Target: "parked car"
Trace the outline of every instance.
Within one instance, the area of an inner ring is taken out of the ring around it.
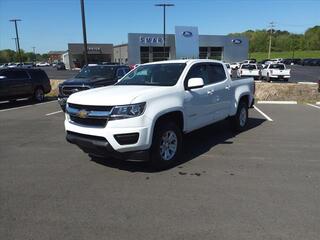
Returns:
[[[201,59],[203,60],[176,60],[157,62],[144,64],[138,67],[125,76],[115,85],[76,93],[70,96],[67,102],[65,125],[67,141],[76,145],[90,155],[101,157],[113,156],[117,158],[149,160],[155,169],[161,169],[169,167],[178,160],[182,151],[182,143],[183,133],[188,133],[218,121],[228,118],[232,119],[232,125],[236,130],[241,131],[245,129],[248,119],[248,108],[253,105],[255,85],[252,78],[247,78],[232,80],[224,64],[220,61]]]
[[[282,63],[283,62],[283,58],[276,58],[269,60],[273,63]]]
[[[313,59],[309,58],[305,58],[307,59],[303,59],[301,65],[306,66],[308,66]]]
[[[289,65],[297,65],[301,64],[301,59],[297,58],[291,58],[289,59],[284,59],[283,62],[284,64]]]
[[[288,81],[291,75],[290,74],[290,69],[287,69],[285,65],[286,64],[279,63],[277,64],[270,64],[261,70],[261,74],[262,78],[268,81],[272,81],[270,80],[275,79],[286,81]]]
[[[4,68],[8,66],[8,63],[2,63],[1,65],[0,63],[0,68]]]
[[[21,98],[32,97],[35,101],[42,102],[44,99],[45,95],[51,91],[51,87],[49,79],[47,75],[44,71],[40,69],[24,68],[2,68],[0,71],[0,100],[3,101],[8,100],[12,101]]]
[[[66,101],[71,94],[81,91],[104,86],[112,85],[114,84],[127,73],[130,71],[130,67],[123,65],[99,65],[93,64],[95,65],[89,65],[85,67],[73,78],[65,81],[59,85],[59,92],[58,101],[62,109],[65,110]]]
[[[65,64],[62,62],[58,62],[56,65],[56,69],[59,70],[66,70]]]
[[[308,64],[308,65],[313,66],[320,66],[320,59],[313,59],[309,61]]]
[[[41,63],[37,63],[36,66],[39,67],[44,67],[49,66],[51,65],[47,62],[39,62]]]
[[[260,69],[259,69],[257,64],[242,64],[239,69],[239,75],[242,77],[253,77],[255,79],[260,79],[261,75]]]
[[[239,69],[239,68],[241,64],[240,62],[234,62],[230,64],[231,69]]]

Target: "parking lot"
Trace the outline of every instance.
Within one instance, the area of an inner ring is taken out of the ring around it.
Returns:
[[[289,105],[257,104],[255,109],[250,110],[251,117],[247,131],[235,135],[231,132],[227,121],[215,124],[185,136],[183,162],[174,168],[160,172],[151,172],[146,163],[124,162],[113,159],[98,160],[89,158],[76,147],[66,142],[63,124],[64,116],[55,100],[32,106],[29,102],[20,101],[13,105],[5,103],[0,104],[0,199],[1,205],[0,228],[2,239],[185,239],[298,239],[319,239],[320,233],[320,120],[320,107],[303,104]]]
[[[320,67],[314,66],[305,66],[296,65],[292,66],[286,66],[291,69],[291,77],[289,81],[294,83],[299,82],[318,82],[319,79],[320,81]],[[41,69],[45,70],[50,79],[54,79],[63,80],[74,77],[79,71],[77,70],[61,70],[59,71],[52,67],[44,67]]]

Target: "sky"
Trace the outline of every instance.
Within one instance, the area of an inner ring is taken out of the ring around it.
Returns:
[[[320,24],[320,0],[196,0],[85,0],[85,8],[88,43],[111,43],[116,44],[127,43],[127,33],[163,33],[163,12],[161,8],[153,6],[158,3],[172,3],[176,5],[167,9],[166,33],[174,33],[174,26],[197,26],[200,34],[223,35],[236,32],[241,32],[251,29],[266,29],[271,21],[275,22],[275,29],[286,30],[296,33],[302,33],[308,28]],[[32,51],[32,46],[36,47],[36,52],[43,53],[53,50],[66,50],[68,43],[83,42],[80,6],[80,0],[0,0],[0,49],[15,49],[14,37],[15,33],[14,24],[9,19],[18,18],[22,20],[18,25],[21,48],[27,51]]]

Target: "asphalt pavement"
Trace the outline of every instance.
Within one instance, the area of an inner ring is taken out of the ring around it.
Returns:
[[[113,159],[92,159],[75,146],[66,142],[63,124],[64,118],[56,101],[52,101],[37,105],[32,105],[27,101],[17,106],[0,106],[0,239],[42,239],[114,239],[193,239],[232,239],[255,240],[259,239],[318,240],[320,235],[320,141],[320,109],[314,106],[302,105],[255,105],[267,118],[254,109],[250,110],[250,119],[248,130],[236,135],[231,132],[227,121],[221,122],[187,135],[185,141],[184,161],[176,167],[160,172],[151,172],[146,163],[126,162]]]

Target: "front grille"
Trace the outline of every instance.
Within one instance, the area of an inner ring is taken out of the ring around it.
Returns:
[[[88,86],[62,86],[61,88],[61,92],[63,96],[69,96],[74,93],[81,91],[90,89],[90,87]]]
[[[97,127],[105,127],[113,107],[111,106],[101,106],[83,105],[68,103],[66,110],[70,117],[70,120],[75,123],[78,124],[86,126]]]
[[[107,123],[107,119],[103,119],[87,118],[81,118],[74,116],[70,115],[70,120],[75,123],[82,125],[88,126],[101,127],[105,127]]]
[[[92,111],[110,111],[112,108],[112,106],[98,106],[82,105],[70,103],[68,103],[69,107],[74,108],[81,110]]]

